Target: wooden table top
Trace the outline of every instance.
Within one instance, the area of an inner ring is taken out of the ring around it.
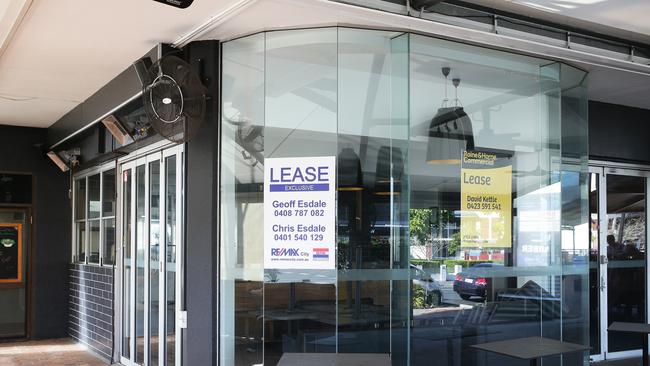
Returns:
[[[374,354],[370,353],[366,354],[342,353],[284,353],[277,366],[391,366],[390,356],[387,354]]]
[[[608,331],[626,332],[637,333],[650,333],[650,324],[641,323],[619,322],[614,322],[608,327]]]
[[[588,346],[559,341],[557,340],[539,337],[529,337],[474,345],[470,346],[472,347],[481,350],[526,360],[535,359],[542,357],[588,350]]]

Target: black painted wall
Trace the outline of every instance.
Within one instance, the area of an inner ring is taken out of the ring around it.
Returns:
[[[217,269],[218,237],[217,225],[218,205],[218,104],[218,77],[219,43],[215,41],[192,42],[188,47],[188,60],[195,70],[203,70],[204,83],[209,89],[211,96],[206,117],[198,134],[186,144],[186,210],[185,220],[186,270],[185,287],[186,307],[188,314],[188,323],[184,345],[184,365],[215,365],[215,350],[217,349],[216,324]]]
[[[32,173],[34,177],[33,226],[31,267],[28,274],[31,285],[31,327],[28,331],[33,339],[63,337],[67,335],[68,314],[68,264],[71,253],[71,225],[71,211],[68,196],[68,175],[60,171],[46,156],[41,147],[47,141],[47,129],[15,127],[0,125],[0,171],[8,171]]]
[[[629,107],[599,102],[589,101],[589,154],[591,159],[615,161],[646,164],[650,164],[650,110]]]

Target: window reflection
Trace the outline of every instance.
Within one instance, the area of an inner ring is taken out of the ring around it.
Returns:
[[[224,44],[221,225],[220,358],[224,365],[285,364],[315,356],[349,361],[360,354],[378,364],[430,365],[432,354],[448,365],[516,364],[512,358],[475,352],[469,346],[486,342],[536,336],[586,343],[586,291],[588,248],[588,224],[582,190],[587,188],[582,162],[562,159],[561,110],[565,108],[561,91],[576,87],[561,84],[560,64],[410,34],[339,28],[261,33]],[[263,269],[263,170],[265,157],[337,156],[337,271]],[[560,357],[549,357],[543,362],[558,365]],[[573,97],[581,98],[580,89],[573,90]]]
[[[642,177],[614,175],[610,173],[607,177],[607,187],[606,191],[607,203],[607,235],[606,239],[607,247],[607,320],[610,325],[613,321],[640,323],[646,323],[646,222],[646,178]],[[622,333],[615,333],[608,336],[608,352],[633,350],[642,348],[641,338]]]

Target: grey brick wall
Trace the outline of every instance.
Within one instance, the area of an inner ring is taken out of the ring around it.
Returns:
[[[86,345],[98,354],[110,361],[112,352],[113,322],[113,282],[114,270],[110,267],[89,266],[78,264],[71,264],[69,270],[69,285],[70,289],[69,302],[69,325],[68,332],[71,337]]]

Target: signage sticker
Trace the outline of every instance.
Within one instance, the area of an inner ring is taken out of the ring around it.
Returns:
[[[335,223],[336,175],[335,166],[336,156],[323,157],[277,158],[265,158],[264,201],[264,269],[335,269]]]
[[[21,236],[22,228],[22,224],[12,223],[0,223],[0,285],[6,283],[22,283],[22,240]]]
[[[512,162],[511,156],[500,153],[467,150],[462,153],[461,175],[461,247],[470,248],[510,248],[512,244],[511,236],[512,220]]]

